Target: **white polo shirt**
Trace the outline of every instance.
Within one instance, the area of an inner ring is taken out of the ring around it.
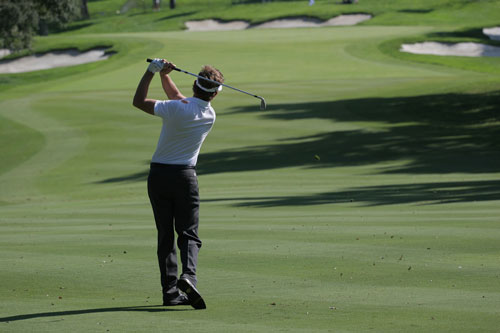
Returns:
[[[216,115],[209,102],[193,97],[182,100],[172,100],[156,101],[154,109],[154,114],[162,118],[163,124],[156,150],[152,158],[152,162],[166,164],[187,165],[192,166],[196,165],[200,149],[203,142],[210,131],[215,121]]]

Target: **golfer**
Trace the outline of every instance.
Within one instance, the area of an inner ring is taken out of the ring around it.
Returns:
[[[152,158],[148,180],[148,193],[152,207],[158,233],[158,246],[157,251],[163,294],[163,305],[190,305],[196,309],[206,309],[205,302],[196,288],[197,282],[196,273],[198,253],[202,243],[198,235],[199,213],[199,197],[197,177],[195,169],[201,145],[213,126],[216,116],[210,102],[216,97],[222,86],[199,78],[193,84],[193,97],[185,98],[168,75],[176,66],[164,59],[153,59],[138,86],[132,104],[147,113],[162,118],[163,124],[156,150]],[[147,99],[148,89],[153,77],[159,71],[163,89],[170,100]],[[198,75],[223,84],[224,78],[220,71],[211,66],[204,66]],[[178,279],[178,270],[175,237],[177,233],[177,244],[182,264],[182,273]]]

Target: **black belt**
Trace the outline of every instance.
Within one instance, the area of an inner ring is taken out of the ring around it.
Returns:
[[[159,168],[167,170],[180,170],[195,169],[195,166],[187,165],[170,164],[166,164],[153,162],[151,163],[151,167]]]

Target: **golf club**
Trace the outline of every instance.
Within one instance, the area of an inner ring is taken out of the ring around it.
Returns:
[[[261,100],[260,109],[265,111],[266,107],[266,103],[264,98],[239,89],[230,86],[213,80],[208,79],[203,77],[189,72],[181,69],[177,67],[174,67],[173,70],[187,74],[207,81],[235,90],[246,94],[257,98]],[[153,59],[147,58],[147,62],[151,62],[152,60]]]

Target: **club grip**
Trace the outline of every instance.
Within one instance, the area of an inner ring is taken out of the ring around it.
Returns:
[[[181,70],[179,68],[175,67],[174,66],[173,70],[181,72]],[[147,58],[146,60],[147,62],[151,62],[154,60],[150,58]]]

